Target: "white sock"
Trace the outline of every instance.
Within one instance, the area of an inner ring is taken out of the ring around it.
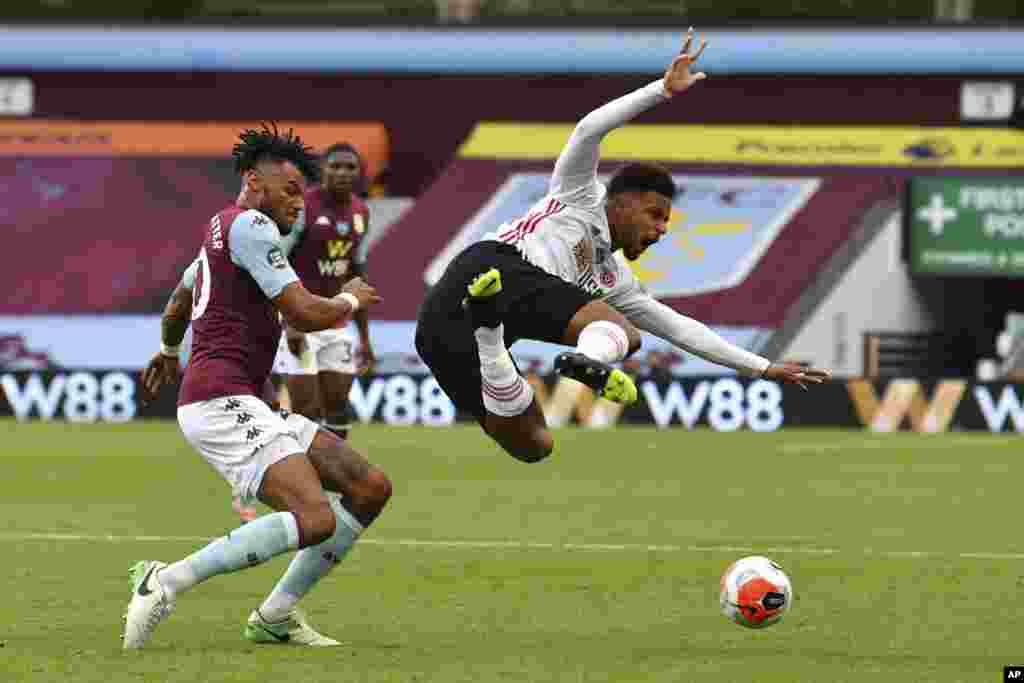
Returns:
[[[501,416],[510,417],[521,414],[528,408],[534,397],[533,389],[518,373],[504,343],[503,335],[504,329],[502,324],[495,328],[479,327],[474,333],[478,344],[482,383],[481,387],[484,406],[488,412]]]
[[[223,537],[219,538],[193,554],[159,571],[156,577],[171,599],[177,594],[191,588],[215,575],[232,572],[259,564],[275,556],[297,548],[299,543],[298,525],[293,514],[289,512],[277,512],[266,515],[246,524]]]
[[[619,325],[610,321],[598,320],[587,325],[579,334],[576,351],[588,357],[606,363],[614,363],[625,358],[629,349],[629,341],[625,330]]]
[[[266,622],[275,623],[285,619],[299,600],[305,595],[345,557],[356,541],[363,530],[363,526],[343,507],[337,494],[327,493],[336,521],[335,533],[328,539],[317,545],[302,549],[295,556],[284,574],[259,609],[259,613]]]

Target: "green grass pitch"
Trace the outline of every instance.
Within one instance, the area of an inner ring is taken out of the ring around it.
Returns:
[[[1019,598],[1024,584],[1024,540],[1019,523],[1024,464],[1018,438],[967,434],[924,435],[790,430],[771,434],[621,428],[605,431],[561,430],[554,457],[534,466],[514,462],[473,427],[417,428],[358,427],[353,441],[393,479],[395,493],[389,508],[346,561],[303,602],[313,624],[345,646],[323,650],[251,645],[241,638],[242,624],[285,568],[286,558],[209,582],[180,597],[176,611],[141,653],[120,651],[121,616],[129,596],[127,569],[135,559],[177,559],[235,525],[227,486],[183,441],[174,423],[87,425],[2,422],[0,537],[5,592],[0,600],[0,681],[188,681],[560,682],[720,681],[1001,681],[1003,665],[1024,662],[1024,611]],[[718,611],[718,578],[730,561],[755,552],[777,559],[793,580],[796,600],[786,620],[770,630],[748,631],[726,621]]]

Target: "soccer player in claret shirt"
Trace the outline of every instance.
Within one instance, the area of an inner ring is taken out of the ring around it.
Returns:
[[[379,300],[373,288],[358,278],[348,282],[336,298],[317,297],[304,287],[281,251],[281,225],[286,230],[298,217],[304,204],[305,176],[316,176],[316,160],[298,137],[266,129],[243,131],[233,153],[243,184],[237,203],[217,213],[210,222],[200,253],[192,309],[193,344],[178,398],[178,422],[187,441],[222,475],[243,499],[257,498],[276,511],[262,516],[174,563],[142,561],[132,567],[132,598],[125,617],[124,648],[143,647],[157,625],[170,614],[179,595],[209,578],[254,566],[290,550],[299,550],[280,581],[260,607],[252,612],[243,632],[253,642],[316,645],[338,644],[313,630],[297,611],[296,603],[344,557],[366,527],[379,515],[391,495],[391,484],[385,475],[338,437],[302,416],[277,414],[260,398],[280,340],[279,314],[294,327],[308,332],[331,328]],[[164,351],[181,343],[185,325],[170,325],[163,330],[163,347],[147,367],[147,377],[161,375],[170,356]]]
[[[692,28],[682,49],[667,68],[663,78],[594,110],[579,122],[555,164],[547,195],[520,219],[506,224],[456,256],[421,305],[416,334],[416,350],[457,407],[475,415],[484,430],[515,458],[531,463],[549,456],[554,442],[529,384],[519,374],[506,348],[519,339],[532,339],[576,347],[555,357],[555,371],[589,386],[602,397],[627,405],[637,399],[636,388],[631,378],[611,365],[639,349],[642,329],[704,358],[748,375],[804,385],[825,381],[829,372],[790,364],[776,364],[727,342],[698,321],[682,315],[652,298],[635,278],[628,264],[665,235],[676,189],[669,171],[651,162],[627,164],[604,186],[596,176],[602,137],[648,109],[677,97],[706,77],[690,70],[705,48],[704,44],[691,55]]]
[[[356,192],[365,179],[362,160],[355,148],[347,143],[339,143],[327,149],[321,160],[321,184],[307,191],[305,197],[305,218],[287,238],[290,262],[303,283],[312,293],[327,297],[335,296],[347,281],[355,277],[365,277],[365,269],[370,219],[367,205]],[[354,316],[360,342],[358,355],[350,324],[309,334],[287,325],[275,361],[274,372],[286,377],[292,410],[318,422],[343,438],[347,437],[351,416],[348,398],[355,374],[370,371],[374,363],[366,309],[358,309]]]

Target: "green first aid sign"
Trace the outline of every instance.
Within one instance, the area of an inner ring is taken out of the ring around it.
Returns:
[[[962,274],[1024,276],[1024,178],[1001,177],[997,178],[932,177],[911,179],[907,211],[910,265],[912,272],[920,274]]]

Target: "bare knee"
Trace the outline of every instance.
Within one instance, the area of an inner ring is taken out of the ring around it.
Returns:
[[[336,517],[326,498],[320,501],[299,506],[292,511],[297,520],[299,529],[299,547],[305,547],[321,543],[329,538],[334,534],[336,526]]]
[[[554,448],[554,441],[550,432],[544,430],[534,436],[529,443],[506,449],[513,457],[522,462],[529,463],[535,463],[543,460],[550,456]]]
[[[392,485],[389,479],[381,470],[374,467],[370,467],[365,477],[353,483],[351,493],[351,498],[353,505],[363,512],[377,514],[384,508],[392,494]]]

